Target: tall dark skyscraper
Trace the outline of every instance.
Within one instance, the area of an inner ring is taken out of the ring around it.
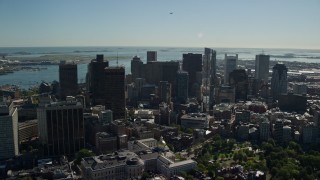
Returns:
[[[148,64],[144,64],[144,70],[146,82],[150,84],[158,84],[162,79],[162,71],[161,62],[153,61],[149,62],[146,63]]]
[[[216,70],[217,72],[216,68],[217,70],[216,65],[217,61],[216,63],[217,59],[216,61],[216,52],[214,49],[211,54],[211,79],[215,79],[216,75]],[[211,80],[212,84],[215,84],[212,82]]]
[[[225,54],[225,58],[224,73],[224,84],[228,84],[229,80],[229,73],[230,73],[237,68],[238,54],[235,55],[237,56],[227,56],[227,54]]]
[[[109,66],[109,65],[108,61],[104,61],[104,56],[101,54],[96,56],[96,59],[93,59],[88,65],[87,82],[87,87],[89,91],[91,94],[91,104],[94,105],[100,105],[104,104],[104,96],[105,92],[104,87],[104,81],[105,77],[104,76],[105,72],[105,68]]]
[[[147,51],[147,62],[153,61],[157,61],[157,51]]]
[[[270,57],[269,55],[259,54],[260,55],[256,55],[255,62],[255,79],[261,80],[265,82],[268,82],[269,72],[269,67]]]
[[[78,84],[77,69],[77,65],[73,63],[71,64],[67,64],[65,61],[61,61],[59,65],[59,73],[60,91],[60,97],[61,99],[65,99],[66,96],[73,96],[77,95],[78,91]]]
[[[213,51],[215,50],[209,48],[205,48],[204,53],[203,62],[204,60],[203,64],[207,64],[205,65],[207,66],[203,65],[204,70],[203,70],[206,76],[206,78],[210,79],[214,79],[214,76],[216,76],[216,51]],[[210,84],[214,84],[212,83],[210,82]]]
[[[174,87],[174,84],[176,73],[179,69],[179,62],[177,61],[151,61],[144,65],[144,72],[145,78],[147,83],[154,84],[159,84],[160,81],[167,81],[173,85]]]
[[[183,103],[187,102],[188,98],[188,93],[189,77],[188,72],[184,71],[178,71],[176,77],[177,78],[176,83],[176,96],[178,101],[182,103]]]
[[[284,124],[282,119],[277,119],[274,125],[273,130],[273,139],[278,143],[283,143],[283,130]]]
[[[207,74],[206,81],[210,81],[206,83],[207,85],[205,86],[209,86],[209,108],[210,110],[214,103],[214,88],[217,86],[216,81],[217,83],[216,76],[216,51],[213,50],[209,48],[205,48],[205,53],[204,58],[207,62],[208,66],[210,65],[211,66],[207,68]]]
[[[211,69],[211,59],[212,49],[208,48],[206,48],[204,49],[203,62],[203,73],[206,79],[205,84],[206,82],[205,86],[209,86],[210,72],[211,72],[210,67]]]
[[[271,90],[273,98],[276,100],[280,97],[278,96],[283,93],[287,93],[288,86],[287,71],[288,71],[287,67],[283,64],[278,64],[274,65],[272,74],[271,85]]]
[[[171,84],[166,81],[160,81],[159,86],[159,91],[158,89],[159,95],[159,97],[162,102],[170,103],[171,101]]]
[[[106,67],[105,70],[103,77],[104,77],[103,86],[104,94],[103,98],[106,109],[110,109],[113,111],[113,115],[114,119],[126,118],[125,117],[125,112],[126,114],[125,108],[126,104],[125,103],[125,71],[124,67]]]
[[[235,69],[237,70],[233,70],[229,75],[229,85],[233,87],[234,87],[235,91],[235,100],[236,102],[240,100],[244,101],[247,100],[248,90],[248,76],[245,70],[243,69]]]
[[[134,56],[132,60],[131,61],[131,70],[132,78],[133,82],[136,78],[140,78],[144,77],[143,72],[144,74],[143,69],[144,65],[140,58],[138,56]]]
[[[83,106],[81,103],[74,101],[70,101],[66,102],[57,102],[41,106],[37,109],[38,127],[40,143],[45,147],[44,153],[48,155],[73,155],[81,149],[84,148],[85,142],[84,126],[83,111]]]
[[[167,61],[165,62],[161,62],[162,66],[162,81],[168,81],[171,85],[171,92],[172,96],[175,96],[176,78],[177,72],[179,69],[180,64],[179,63],[178,61]]]
[[[194,88],[200,88],[200,84],[197,83],[197,72],[201,72],[202,70],[202,56],[201,54],[197,54],[190,53],[186,54],[183,54],[183,64],[182,68],[183,70],[188,72],[189,76],[189,82],[188,89],[190,98],[191,97],[196,97],[197,93],[197,89]]]

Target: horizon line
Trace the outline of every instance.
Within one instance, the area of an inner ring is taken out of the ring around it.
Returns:
[[[217,48],[222,49],[284,49],[303,50],[320,50],[320,48],[297,48],[279,47],[222,47],[198,46],[159,46],[151,45],[153,46],[143,45],[113,45],[115,46],[109,45],[52,45],[54,46],[49,45],[41,46],[36,45],[34,46],[0,46],[0,48],[48,48],[63,47],[61,48],[67,47],[65,48],[72,47],[140,47],[147,48],[145,47],[164,48],[209,48],[213,49]]]

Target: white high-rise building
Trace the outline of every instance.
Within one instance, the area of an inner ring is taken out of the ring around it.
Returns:
[[[15,108],[12,103],[9,108],[6,104],[0,104],[0,160],[4,159],[8,159],[13,157],[19,154],[18,141],[18,113],[17,108]]]
[[[277,64],[273,67],[273,69],[271,81],[271,90],[273,98],[276,100],[278,99],[280,94],[287,93],[288,86],[287,73],[288,69],[287,68],[284,64],[279,64],[281,63]]]
[[[270,57],[269,55],[259,54],[260,55],[256,55],[255,64],[255,79],[261,80],[265,82],[268,82],[269,72],[269,67]]]
[[[227,56],[227,54],[225,54],[225,58],[224,73],[224,84],[229,84],[229,74],[234,70],[237,68],[238,54],[237,54],[234,56]]]

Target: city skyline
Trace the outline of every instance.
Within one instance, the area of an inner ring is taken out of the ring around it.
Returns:
[[[36,0],[26,2],[20,1],[0,1],[0,21],[2,22],[0,47],[79,46],[151,46],[182,47],[216,47],[239,48],[283,48],[306,49],[320,49],[320,25],[319,20],[320,1],[315,0],[304,2],[295,0],[260,2],[253,1],[237,2],[209,1],[178,1],[163,1],[159,2],[153,1],[93,1],[60,1],[44,2]]]

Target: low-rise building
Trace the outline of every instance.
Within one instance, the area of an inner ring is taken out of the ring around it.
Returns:
[[[222,103],[220,104],[218,104],[213,107],[213,112],[215,120],[229,119],[230,121],[232,114],[231,106],[230,104]]]
[[[32,120],[21,122],[18,123],[18,127],[19,143],[21,143],[29,140],[33,138],[38,137],[38,121],[39,120],[36,119]]]
[[[96,133],[96,147],[98,151],[102,153],[109,152],[113,152],[113,151],[117,150],[117,137],[112,135],[105,132],[100,132]]]
[[[246,123],[250,122],[250,111],[236,111],[235,114],[235,120],[237,124],[241,122]]]
[[[196,168],[197,163],[195,161],[191,160],[186,160],[178,162],[174,162],[164,156],[159,156],[157,163],[157,166],[158,172],[169,178],[182,172],[187,172],[191,170]]]
[[[134,153],[127,151],[119,152],[114,154],[104,155],[91,157],[83,158],[81,162],[82,177],[86,180],[96,180],[105,179],[109,180],[118,179],[130,179],[134,178],[136,179],[140,179],[144,171],[144,162]]]
[[[184,128],[201,129],[208,128],[209,126],[209,121],[211,118],[211,116],[207,114],[201,113],[192,113],[184,115],[181,118],[181,126],[186,127]]]
[[[288,142],[292,140],[292,131],[290,126],[284,126],[283,129],[283,142],[286,143],[290,143]]]
[[[249,124],[242,124],[238,126],[237,134],[239,139],[243,140],[247,140],[249,136]]]
[[[306,144],[315,143],[317,140],[318,130],[314,123],[310,123],[306,124],[306,125],[302,127],[302,142]]]
[[[296,94],[307,94],[307,89],[308,89],[306,84],[302,83],[295,83],[292,85],[293,91],[293,93]]]

